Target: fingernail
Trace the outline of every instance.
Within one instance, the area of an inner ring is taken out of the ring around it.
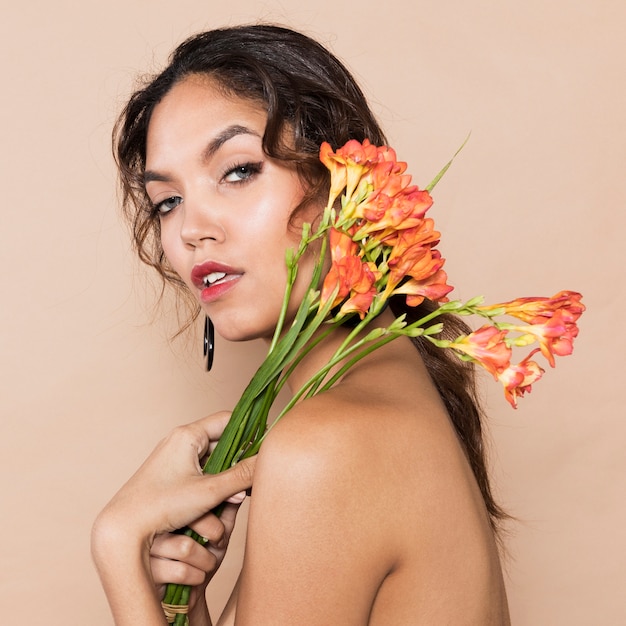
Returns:
[[[244,501],[246,496],[246,492],[240,492],[228,498],[227,502],[235,504],[239,504]]]

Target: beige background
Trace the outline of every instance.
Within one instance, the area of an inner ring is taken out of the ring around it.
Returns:
[[[515,412],[505,404],[495,383],[486,381],[485,390],[492,420],[494,473],[502,502],[519,521],[510,526],[507,578],[514,625],[523,626],[626,624],[624,471],[623,340],[626,131],[626,4],[621,0],[502,0],[402,1],[400,10],[375,2],[302,1],[130,0],[87,2],[33,0],[27,3],[5,2],[0,28],[1,103],[0,168],[1,373],[0,500],[0,604],[5,622],[39,625],[112,623],[89,558],[88,535],[95,514],[170,426],[232,405],[262,355],[262,347],[219,344],[215,372],[204,375],[195,339],[167,344],[175,322],[154,314],[154,292],[129,251],[128,238],[118,218],[109,141],[111,125],[136,73],[158,67],[172,47],[188,34],[214,26],[265,19],[297,27],[327,43],[359,76],[401,157],[408,161],[416,181],[425,185],[471,130],[471,140],[437,190],[433,216],[444,233],[442,246],[459,298],[482,293],[491,301],[525,295],[549,295],[563,288],[581,290],[588,306],[574,357],[560,361]],[[216,603],[224,601],[222,588],[215,589]]]

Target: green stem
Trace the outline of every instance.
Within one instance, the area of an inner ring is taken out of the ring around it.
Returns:
[[[319,392],[323,392],[328,390],[355,364],[360,360],[372,352],[395,339],[402,334],[400,333],[396,334],[391,334],[386,336],[382,339],[360,352],[342,366],[324,385]]]
[[[376,317],[380,314],[380,309],[373,313],[369,313],[348,335],[326,365],[307,381],[293,397],[281,412],[275,422],[290,410],[305,393],[310,397],[316,393],[328,373],[333,367],[366,344],[375,340],[366,338],[349,346],[355,337]],[[323,385],[321,392],[329,389],[357,362],[372,352],[400,336],[407,336],[409,332],[417,328],[421,328],[428,322],[445,312],[439,309],[421,318],[417,321],[400,329],[387,334],[382,340],[372,344],[360,352],[349,361]],[[340,325],[341,321],[337,321],[333,327]],[[379,308],[382,309],[382,302]]]
[[[314,348],[330,334],[336,329],[340,322],[336,322],[325,331],[319,334],[316,338],[311,341],[302,349],[294,360],[290,364],[288,369],[284,372],[279,381],[277,387],[278,392],[282,389],[295,369],[307,355]]]
[[[322,221],[317,231],[311,236],[308,224],[303,227],[303,232],[298,250],[295,254],[291,255],[287,262],[288,272],[288,278],[284,297],[278,321],[268,353],[268,357],[272,353],[279,339],[282,332],[291,296],[292,291],[297,275],[298,262],[307,250],[310,244],[324,235],[330,226],[331,212],[331,208],[327,206],[324,211]],[[322,241],[319,257],[315,264],[313,274],[309,288],[309,292],[314,291],[319,283],[324,262],[327,245],[327,241],[325,237]]]
[[[308,398],[317,392],[317,389],[331,369],[340,362],[368,343],[375,341],[366,337],[353,345],[337,351],[335,353],[329,362],[304,383],[282,410],[272,424],[253,446],[251,446],[250,455],[256,453],[267,435],[278,421],[295,406],[295,405],[306,393]],[[374,348],[364,350],[353,359],[352,364],[356,363],[360,359],[370,353]],[[397,336],[393,335],[375,345],[381,346]],[[326,383],[322,391],[329,389],[331,385]],[[349,368],[345,368],[344,373]],[[334,380],[339,377],[333,377]]]

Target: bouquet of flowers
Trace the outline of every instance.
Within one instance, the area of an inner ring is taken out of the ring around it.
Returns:
[[[320,159],[330,172],[330,194],[321,221],[315,230],[305,223],[298,250],[287,250],[288,279],[281,314],[266,358],[243,393],[220,440],[203,469],[208,473],[217,473],[258,452],[267,431],[267,419],[272,403],[302,358],[336,328],[352,318],[348,335],[328,363],[299,389],[274,422],[290,410],[298,401],[329,389],[361,358],[399,336],[422,337],[441,348],[454,351],[461,359],[479,364],[503,385],[505,397],[515,409],[518,401],[545,372],[533,357],[540,352],[553,368],[556,356],[569,355],[578,332],[577,321],[585,308],[578,292],[562,291],[551,297],[523,298],[487,306],[479,296],[466,302],[450,301],[444,260],[436,247],[441,237],[427,213],[433,203],[430,193],[452,162],[448,163],[425,190],[412,185],[404,162],[399,162],[393,149],[352,140],[335,152],[326,142],[321,146]],[[290,327],[285,329],[286,312],[302,255],[316,240],[321,248],[309,287]],[[366,328],[383,310],[392,296],[404,296],[409,307],[417,307],[426,297],[440,306],[411,324],[401,315],[387,328]],[[439,338],[443,325],[436,319],[445,313],[481,316],[486,322],[477,330],[450,341]],[[185,625],[190,587],[169,584],[162,604],[169,623]],[[517,364],[511,362],[513,349],[532,347],[527,355]],[[331,266],[322,283],[322,269],[329,247]],[[188,534],[202,543],[202,538],[187,529]],[[514,321],[502,321],[504,315]]]

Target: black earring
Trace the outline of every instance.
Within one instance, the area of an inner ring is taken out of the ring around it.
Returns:
[[[214,326],[210,318],[206,315],[204,329],[203,350],[204,356],[206,359],[206,366],[207,372],[211,370],[213,364],[215,344],[214,343]]]

